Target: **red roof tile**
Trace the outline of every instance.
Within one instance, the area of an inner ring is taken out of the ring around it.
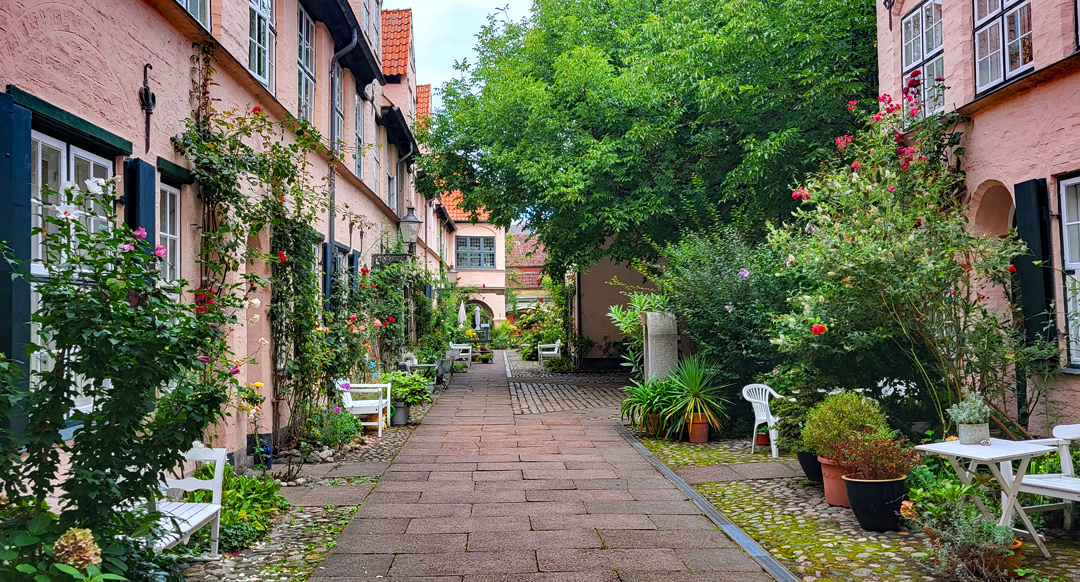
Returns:
[[[508,267],[543,267],[547,257],[546,251],[536,235],[517,227],[512,227],[513,243],[506,262]]]
[[[456,222],[471,222],[471,213],[466,211],[461,208],[462,194],[458,191],[446,192],[441,194],[441,200],[452,220]],[[479,211],[477,214],[478,222],[486,222],[490,214],[485,211]]]
[[[407,74],[409,67],[410,49],[412,27],[411,18],[411,9],[382,10],[382,54],[383,74],[387,76]]]
[[[416,90],[416,118],[422,118],[428,116],[430,113],[430,104],[431,84],[426,84],[424,85],[417,85]]]

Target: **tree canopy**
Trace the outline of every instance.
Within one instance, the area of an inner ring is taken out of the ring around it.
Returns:
[[[686,229],[694,230],[720,221],[737,221],[752,229],[791,213],[790,185],[818,166],[818,159],[836,136],[848,132],[853,118],[841,114],[848,101],[871,97],[876,89],[875,21],[872,1],[717,0],[535,0],[530,17],[515,22],[496,12],[478,35],[477,62],[458,62],[461,77],[441,87],[443,104],[418,131],[429,153],[420,160],[423,171],[419,186],[425,193],[460,190],[466,210],[487,208],[492,222],[506,226],[515,221],[525,221],[549,250],[549,270],[557,274],[571,265],[588,266],[604,255],[619,261],[648,260]]]

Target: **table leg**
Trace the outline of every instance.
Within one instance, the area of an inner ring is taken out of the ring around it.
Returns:
[[[1005,495],[1002,508],[1002,516],[998,523],[1000,526],[1011,527],[1011,513],[1015,510],[1026,528],[1026,532],[1031,536],[1044,556],[1050,558],[1050,553],[1046,547],[1041,535],[1037,533],[1027,514],[1017,500],[1022,481],[1031,459],[1026,457],[1021,459],[1015,475],[1009,483],[1005,480],[998,466],[992,463],[988,464],[989,469],[1001,486]]]
[[[964,468],[956,457],[948,456],[947,458],[954,471],[956,472],[962,484],[969,485],[973,482],[977,467],[980,462],[973,460],[969,463],[968,467]],[[972,497],[975,503],[984,517],[988,519],[993,519],[993,515],[978,497]]]

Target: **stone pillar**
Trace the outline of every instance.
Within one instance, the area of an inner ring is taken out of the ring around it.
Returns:
[[[665,312],[642,312],[640,316],[644,339],[644,376],[646,380],[654,378],[665,379],[678,365],[677,325],[674,314]]]

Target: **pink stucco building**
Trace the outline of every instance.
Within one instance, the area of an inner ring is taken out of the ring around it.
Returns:
[[[383,13],[380,0],[54,0],[12,0],[0,3],[0,203],[4,209],[0,235],[18,257],[31,264],[38,241],[29,240],[40,189],[89,176],[110,177],[124,173],[126,204],[120,215],[147,228],[151,237],[169,248],[169,270],[177,279],[197,280],[196,254],[202,205],[185,160],[175,154],[170,138],[180,133],[191,112],[193,44],[212,43],[218,60],[212,93],[217,108],[247,110],[257,106],[276,121],[290,114],[312,121],[322,134],[341,144],[346,163],[333,166],[327,156],[311,156],[312,181],[333,177],[333,204],[316,225],[324,240],[320,252],[325,288],[334,271],[371,265],[371,256],[388,250],[398,236],[398,223],[411,205],[427,217],[434,206],[416,198],[413,186],[413,161],[418,149],[410,128],[416,117],[415,59],[410,10]],[[0,351],[19,359],[33,332],[26,323],[34,300],[30,287],[0,276]],[[269,337],[268,293],[261,298],[261,319],[233,330],[230,341],[236,354],[258,353],[261,338]],[[234,414],[215,429],[217,438],[243,465],[248,426],[244,416]],[[261,382],[278,422],[289,416],[271,392],[271,359],[264,349],[256,364],[242,367],[241,382]],[[441,222],[421,233],[420,247],[426,263],[437,269],[441,262]],[[145,72],[156,101],[147,132],[139,95]],[[266,265],[256,264],[249,268],[267,275]],[[258,244],[269,245],[265,234]]]
[[[1048,312],[1067,350],[1060,377],[1052,381],[1043,403],[1033,410],[1032,430],[1046,435],[1048,425],[1065,421],[1075,422],[1080,413],[1080,337],[1076,279],[1080,265],[1080,142],[1073,133],[1080,130],[1080,55],[1077,0],[887,0],[877,3],[877,30],[880,92],[898,96],[916,70],[924,81],[919,96],[928,112],[956,111],[963,116],[963,165],[976,229],[994,235],[1014,226],[1032,251],[1033,259],[1019,262],[1028,333],[1040,333]],[[1051,269],[1036,267],[1031,260],[1043,260]]]

